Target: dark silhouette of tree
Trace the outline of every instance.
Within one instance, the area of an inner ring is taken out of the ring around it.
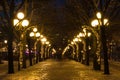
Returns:
[[[16,40],[14,39],[19,40],[19,35],[17,33],[13,24],[13,20],[15,17],[15,16],[19,9],[21,9],[24,3],[24,0],[19,1],[17,0],[0,0],[1,14],[4,14],[0,16],[2,19],[1,18],[2,24],[1,22],[2,26],[1,24],[2,32],[6,34],[7,34],[8,44],[8,73],[14,73],[14,69],[13,58],[13,41]]]
[[[67,7],[66,8],[68,12],[67,14],[71,16],[68,17],[72,16],[70,17],[74,17],[74,19],[71,19],[75,22],[80,21],[78,22],[82,24],[82,25],[86,24],[84,25],[89,25],[91,24],[91,20],[95,18],[96,14],[96,12],[100,11],[100,3],[99,5],[100,0],[89,0],[91,1],[83,0],[68,0],[68,2],[66,4]],[[120,16],[118,13],[120,12],[119,9],[120,6],[118,5],[120,4],[119,1],[120,0],[102,0],[106,2],[102,2],[104,3],[103,5],[105,6],[102,6],[104,10],[103,13],[104,13],[104,17],[109,18],[109,21],[113,23],[110,23],[110,26],[115,24],[119,24],[118,20]]]
[[[30,5],[31,4],[32,6],[27,7],[27,8],[29,12],[25,14],[30,15],[30,13],[31,13],[30,20],[31,25],[35,25],[39,26],[39,29],[42,34],[46,35],[51,42],[52,43],[56,45],[54,46],[57,46],[62,45],[59,47],[64,46],[61,44],[65,44],[69,41],[68,40],[72,39],[74,35],[75,35],[81,30],[81,26],[84,25],[92,26],[91,25],[91,20],[95,18],[96,15],[95,15],[97,11],[102,11],[102,12],[104,16],[105,17],[109,19],[109,28],[107,28],[108,33],[107,35],[110,36],[112,35],[108,35],[112,32],[114,32],[118,29],[119,25],[119,21],[120,15],[119,16],[120,10],[120,1],[118,0],[65,0],[65,2],[64,4],[60,4],[60,2],[58,7],[58,2],[55,2],[58,0],[27,0],[27,2],[27,3],[31,1]],[[16,34],[16,31],[14,27],[13,26],[13,20],[17,12],[23,7],[24,3],[26,0],[0,0],[0,8],[4,15],[0,16],[1,17],[0,22],[1,20],[1,27],[3,32],[7,34],[8,40],[8,54],[9,66],[8,73],[14,73],[13,66],[13,56],[12,47],[13,49],[12,43],[14,39],[18,39],[19,40],[18,34]],[[99,3],[102,2],[101,4]],[[32,7],[31,9],[29,8]],[[32,14],[31,12],[32,11]]]
[[[96,12],[100,11],[102,13],[102,17],[110,19],[109,20],[109,28],[105,28],[105,26],[101,26],[101,30],[102,36],[101,34],[102,40],[102,46],[104,54],[104,68],[105,68],[104,72],[105,74],[109,74],[109,67],[107,53],[106,39],[107,39],[112,35],[108,35],[111,34],[113,31],[114,33],[117,28],[118,30],[119,24],[119,20],[120,14],[119,16],[120,10],[119,11],[120,7],[119,9],[120,5],[120,4],[119,0],[88,0],[90,1],[86,0],[67,0],[67,9],[69,16],[70,19],[67,20],[72,20],[74,24],[75,22],[76,24],[78,23],[82,25],[87,25],[91,26],[90,24],[92,20],[92,19],[96,18]],[[115,25],[118,24],[117,26]],[[114,25],[114,29],[113,27]]]
[[[60,6],[58,8],[58,4],[56,4],[56,1],[59,1],[57,0],[33,0],[33,8],[34,10],[31,22],[34,22],[31,24],[35,24],[39,25],[39,27],[41,31],[41,33],[47,36],[50,41],[54,44],[58,45],[58,46],[68,42],[69,39],[70,41],[73,37],[75,35],[81,30],[81,26],[83,25],[87,25],[91,26],[91,22],[95,17],[96,19],[96,12],[99,11],[100,11],[100,0],[65,0],[65,3]],[[110,24],[110,28],[107,28],[107,30],[110,34],[112,30],[111,30],[116,22],[116,18],[116,16],[120,16],[116,14],[120,13],[119,12],[119,0],[104,0],[103,5],[104,3],[103,9],[104,7],[104,16],[109,19]],[[118,24],[120,22],[118,21],[117,21]],[[116,25],[116,28],[114,27],[116,30],[117,26]],[[110,36],[109,34],[107,37]],[[60,2],[59,4],[60,5]]]

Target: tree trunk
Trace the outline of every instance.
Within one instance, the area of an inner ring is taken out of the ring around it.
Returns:
[[[8,37],[8,72],[9,74],[14,73],[14,69],[13,58],[13,46],[12,41],[13,43],[13,38],[12,31],[11,33]]]
[[[89,48],[88,50],[89,42],[88,37],[85,38],[86,43],[85,47],[86,45],[86,65],[90,66],[89,65]]]
[[[32,51],[31,46],[31,41],[29,37],[28,39],[28,43],[29,55],[29,62],[31,67],[33,65],[32,60],[32,54],[31,49]]]
[[[103,48],[104,60],[104,74],[109,74],[109,69],[108,56],[108,52],[106,39],[105,26],[101,26],[101,37]]]
[[[32,56],[31,49],[29,49],[29,58],[30,66],[32,66]]]
[[[0,64],[2,64],[2,52],[0,52]]]

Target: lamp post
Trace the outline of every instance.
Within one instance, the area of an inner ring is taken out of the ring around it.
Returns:
[[[25,35],[24,37],[26,30],[25,26],[26,28],[29,24],[29,21],[26,19],[24,19],[24,13],[20,12],[17,14],[17,19],[14,19],[13,23],[15,27],[16,30],[20,31],[20,52],[18,60],[18,70],[20,70],[22,64],[23,69],[24,68],[26,68],[26,61],[24,51],[25,41],[24,43],[25,39],[25,37],[24,39]]]
[[[90,47],[89,42],[90,41],[89,38],[91,35],[91,33],[89,32],[87,32],[86,28],[83,29],[85,41],[85,47],[86,59],[86,65],[89,65],[89,56],[90,52],[89,51],[89,45]]]
[[[50,42],[48,41],[47,40],[45,44],[46,44],[45,52],[46,54],[46,59],[49,58],[49,52]]]
[[[49,42],[47,52],[48,56],[47,54],[48,58],[50,58],[50,54],[51,44]]]
[[[95,29],[99,27],[94,28],[96,27],[86,26],[87,25],[81,26],[87,30],[91,31],[96,38],[95,41],[96,39],[95,45],[97,46],[94,46],[95,54],[93,50],[92,53],[94,53],[93,60],[93,68],[96,70],[100,70],[101,68],[101,56],[100,58],[101,54],[100,56],[101,49],[101,45],[100,34],[98,31],[100,29],[96,29],[98,30]],[[94,25],[97,23],[93,24]],[[94,22],[93,21],[93,23],[94,23]],[[80,35],[80,34],[79,33],[79,35]],[[81,33],[81,35],[82,35],[82,34]],[[93,39],[94,39],[94,38],[93,37]],[[94,44],[94,43],[93,42],[93,44]]]
[[[78,43],[78,38],[74,38],[73,41],[75,49],[75,59],[77,62],[78,58],[78,46],[77,41]]]
[[[44,61],[45,55],[45,44],[47,40],[44,36],[41,40],[42,43],[41,48],[41,59],[43,59]]]
[[[39,38],[35,41],[34,46],[34,47],[38,53],[37,55],[38,55],[37,61],[38,60],[37,62],[36,60],[36,64],[39,60],[40,63],[41,59],[41,48],[42,44],[41,40],[43,37],[44,36],[40,34]]]
[[[96,15],[97,19],[93,20],[91,23],[92,26],[94,27],[98,26],[100,31],[101,40],[102,46],[102,51],[104,55],[104,74],[109,74],[109,69],[108,56],[108,51],[107,46],[106,35],[105,28],[108,24],[109,26],[108,19],[104,19],[103,15],[99,12],[98,11]]]
[[[89,38],[91,35],[91,33],[89,32],[87,32],[86,28],[83,28],[83,32],[80,32],[77,37],[81,38],[79,39],[84,39],[80,41],[83,43],[83,49],[82,54],[83,52],[82,57],[82,63],[86,63],[84,64],[89,65],[89,49],[90,51],[89,46],[90,48],[89,42]]]
[[[68,45],[68,46],[73,48],[72,54],[71,55],[73,60],[75,57],[75,51],[74,42],[73,41],[69,44]]]
[[[77,36],[80,40],[81,43],[82,41],[83,46],[80,52],[80,61],[84,64],[85,64],[86,56],[85,58],[86,53],[85,52],[86,48],[85,43],[86,45],[84,38],[85,36],[83,32],[80,32]]]
[[[40,37],[40,33],[38,32],[36,31],[38,31],[37,28],[33,28],[33,31],[29,33],[31,34],[28,36],[35,38],[36,38]],[[28,45],[29,44],[28,48],[29,46],[29,54],[30,66],[32,66],[32,55],[31,51],[32,51],[31,47],[31,43],[29,41]],[[36,45],[35,47],[36,43],[34,43],[33,47],[34,51],[33,56],[34,54],[34,63],[38,62],[37,61],[37,57],[38,57],[36,50]]]

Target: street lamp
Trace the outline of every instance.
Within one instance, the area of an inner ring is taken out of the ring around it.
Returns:
[[[40,37],[40,33],[38,31],[37,33],[37,28],[33,28],[33,32],[30,33],[30,37]]]
[[[40,33],[38,31],[37,33],[31,32],[30,35],[30,37],[39,37],[40,35]]]
[[[46,41],[46,44],[49,45],[51,43],[48,41]]]
[[[76,36],[73,40],[74,45],[75,49],[74,47],[75,51],[74,49],[75,53],[75,60],[78,61],[78,53],[79,55],[78,50],[79,50],[78,43],[77,43],[79,40]]]
[[[26,36],[24,36],[27,28],[24,27],[27,27],[29,25],[29,21],[26,19],[24,19],[24,13],[20,12],[17,14],[17,19],[14,19],[13,22],[14,26],[16,30],[20,31],[20,52],[18,62],[18,70],[20,70],[21,63],[23,66],[21,67],[26,68],[26,61],[24,51],[25,41],[24,43],[25,39],[24,37]]]
[[[24,19],[24,13],[20,12],[17,14],[17,19],[15,19],[14,18],[13,23],[16,28],[18,28],[19,25],[22,25],[22,27],[25,27],[29,25],[29,21],[26,19]],[[17,26],[18,27],[16,27],[16,26]]]
[[[50,43],[51,42],[47,41],[44,43],[46,44],[45,51],[45,58],[47,59],[49,57],[49,53]]]
[[[32,37],[36,38],[40,37],[40,33],[38,32],[36,31],[38,31],[37,28],[33,28],[33,30],[34,31],[30,32],[29,36]],[[36,41],[34,44],[34,49],[33,47],[34,51],[34,63],[38,62],[37,61],[37,58],[38,56],[36,52]],[[30,62],[30,66],[32,66],[32,57],[31,49],[30,45],[31,46],[29,41],[29,56]]]
[[[47,40],[44,36],[41,40],[42,43],[41,48],[41,58],[44,59],[45,57],[45,44]]]
[[[44,44],[47,40],[45,37],[41,39],[42,43]]]
[[[89,65],[89,53],[90,47],[89,40],[90,42],[89,38],[91,35],[91,33],[87,31],[87,27],[86,29],[83,25],[82,28],[83,26],[83,31],[78,34],[77,37],[83,40],[79,40],[82,42],[83,46],[83,51],[81,51],[82,57],[82,63],[86,63],[84,64]],[[82,55],[82,53],[83,53],[83,54]]]
[[[91,23],[92,26],[94,27],[98,26],[107,25],[108,26],[109,25],[108,20],[107,18],[104,18],[102,22],[102,16],[100,12],[96,12],[98,13],[96,15],[97,19],[94,19]]]
[[[48,58],[49,56],[49,54],[48,53],[51,45],[49,41],[47,41],[47,40],[43,35],[36,33],[36,36],[40,36],[39,37],[36,41],[34,45],[34,46],[38,52],[38,57],[39,61],[44,58]],[[36,32],[36,29],[33,30]],[[33,34],[32,32],[31,34]]]
[[[101,41],[102,45],[102,51],[104,55],[104,74],[109,74],[109,68],[108,57],[108,53],[107,44],[106,37],[105,26],[108,26],[109,25],[108,20],[109,19],[105,19],[100,12],[97,12],[96,17],[98,18],[94,20],[91,22],[92,27],[93,26],[94,27],[98,26],[100,30]]]
[[[20,12],[17,14],[18,19],[23,19],[24,17],[24,13]]]
[[[86,52],[85,50],[86,54],[86,65],[89,65],[89,56],[90,52],[89,48],[90,44],[89,45],[90,41],[89,38],[91,35],[91,33],[86,31],[85,27],[83,30],[85,35],[85,42]]]
[[[76,54],[75,53],[75,58],[78,58],[76,60],[80,62],[81,60],[81,55],[80,48],[81,50],[80,45],[81,41],[82,43],[82,38],[81,40],[80,35],[77,35],[77,37],[75,37],[71,43],[72,44],[74,44],[75,49],[74,47],[75,50],[74,50]]]

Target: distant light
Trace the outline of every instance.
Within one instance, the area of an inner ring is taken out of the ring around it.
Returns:
[[[88,31],[88,37],[92,36],[91,35],[90,31],[89,33]]]
[[[46,38],[42,38],[41,40],[42,42],[46,42],[48,40]]]
[[[77,42],[78,40],[78,38],[73,39],[74,42]]]
[[[47,44],[49,44],[48,40],[46,43]]]
[[[83,42],[81,41],[83,40],[79,39],[80,42]]]
[[[51,46],[51,44],[47,45],[50,46]]]
[[[43,38],[43,35],[40,35],[41,38]]]
[[[79,35],[79,37],[84,37],[85,36],[84,33],[80,32]]]
[[[28,47],[28,45],[24,45],[27,47]]]
[[[59,48],[59,50],[62,50],[62,48]]]
[[[65,40],[65,38],[62,39]]]
[[[71,42],[71,44],[74,44],[74,42]]]
[[[84,27],[83,32],[86,33],[86,28],[85,29]]]
[[[4,40],[5,45],[7,42],[7,40]]]

